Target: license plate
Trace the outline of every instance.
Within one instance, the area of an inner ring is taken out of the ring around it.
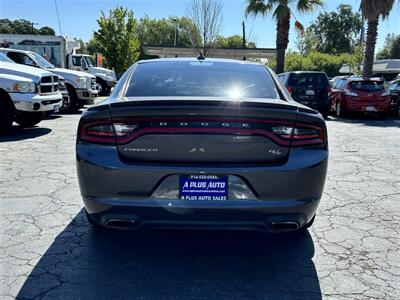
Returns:
[[[55,105],[54,108],[54,112],[57,113],[58,113],[60,109],[60,105]]]
[[[227,200],[228,194],[228,176],[198,174],[194,175],[180,175],[180,193],[179,195],[181,200],[196,201],[223,201]]]
[[[306,95],[310,96],[314,96],[315,95],[315,91],[313,90],[306,90]]]
[[[368,106],[364,109],[368,112],[376,112],[377,111],[375,107],[371,106]]]

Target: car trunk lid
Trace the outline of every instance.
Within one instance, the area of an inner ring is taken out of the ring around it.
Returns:
[[[297,108],[284,101],[275,100],[267,101],[232,102],[213,100],[159,100],[149,101],[128,101],[111,105],[111,115],[115,127],[124,130],[132,130],[129,134],[118,139],[117,147],[121,158],[132,161],[155,162],[225,163],[277,162],[287,159],[290,147],[290,131],[285,136],[284,131],[291,130],[296,122]]]

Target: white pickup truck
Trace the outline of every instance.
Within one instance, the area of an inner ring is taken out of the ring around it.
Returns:
[[[65,80],[65,85],[69,95],[68,101],[64,101],[60,109],[63,112],[72,112],[88,104],[93,104],[98,94],[96,83],[96,77],[88,73],[60,68],[57,68],[36,52],[7,48],[0,48],[0,53],[2,53],[15,62],[19,64],[23,64],[28,66],[40,68],[56,74],[63,77]]]
[[[111,88],[115,86],[116,82],[116,77],[114,71],[95,65],[92,61],[90,56],[85,54],[78,54],[77,52],[80,48],[80,43],[68,37],[60,36],[37,35],[15,34],[0,34],[0,46],[6,48],[17,49],[35,52],[43,57],[56,67],[86,72],[96,76],[97,87],[100,96],[106,96],[110,94]]]
[[[16,64],[0,53],[0,132],[5,133],[9,132],[14,121],[22,127],[30,127],[39,123],[42,119],[45,112],[56,111],[60,108],[62,101],[62,95],[59,90],[59,77],[53,73],[40,69]]]

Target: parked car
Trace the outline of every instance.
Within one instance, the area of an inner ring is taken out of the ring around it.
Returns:
[[[347,77],[336,82],[332,88],[331,96],[332,102],[332,110],[336,112],[336,116],[342,117],[349,113],[376,113],[383,117],[384,117],[390,112],[390,94],[384,87],[384,83],[382,79],[378,78],[365,79],[357,77]]]
[[[393,113],[397,116],[400,116],[400,79],[396,79],[389,84],[388,88],[389,94],[390,92],[391,104],[391,109]]]
[[[0,53],[0,132],[5,133],[9,132],[14,121],[22,127],[30,127],[39,123],[43,119],[44,112],[51,111],[58,111],[61,104],[62,96],[59,90],[59,80],[58,76],[50,72],[35,68],[19,65],[15,63]]]
[[[33,67],[37,67],[51,72],[63,77],[65,80],[65,85],[69,95],[68,101],[64,101],[59,111],[66,112],[72,112],[88,104],[93,104],[98,94],[96,87],[96,77],[88,73],[65,69],[57,68],[37,53],[29,51],[7,48],[0,48],[0,53],[4,54],[15,62]]]
[[[328,148],[326,125],[321,115],[315,111],[294,101],[273,72],[262,64],[232,60],[199,58],[189,59],[180,58],[145,60],[137,63],[127,70],[108,99],[84,112],[79,123],[76,147],[77,171],[80,188],[89,222],[96,226],[114,228],[234,228],[243,228],[279,232],[300,230],[309,227],[313,222],[323,190],[327,170]]]
[[[335,82],[348,76],[336,76],[332,78],[329,80],[329,82],[331,87],[333,86]]]
[[[68,37],[60,36],[37,35],[15,34],[0,34],[0,44],[1,44],[8,48],[13,48],[21,50],[33,51],[46,58],[52,64],[60,68],[68,69],[90,73],[96,77],[96,81],[100,96],[106,96],[110,94],[111,88],[115,86],[116,82],[115,72],[106,68],[94,66],[90,56],[88,55],[75,53],[80,49],[80,43]]]
[[[325,72],[299,71],[294,72],[290,72],[279,74],[278,76],[289,92],[294,100],[318,111],[326,118],[328,115],[330,108],[329,96],[328,95],[331,89],[328,78]]]

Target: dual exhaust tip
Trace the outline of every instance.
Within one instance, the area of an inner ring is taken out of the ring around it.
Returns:
[[[134,230],[139,228],[139,224],[138,220],[131,219],[131,220],[114,219],[106,220],[105,227],[113,229],[126,230]],[[274,232],[286,232],[295,231],[299,229],[300,229],[299,223],[294,221],[274,221],[269,223],[269,228]]]

